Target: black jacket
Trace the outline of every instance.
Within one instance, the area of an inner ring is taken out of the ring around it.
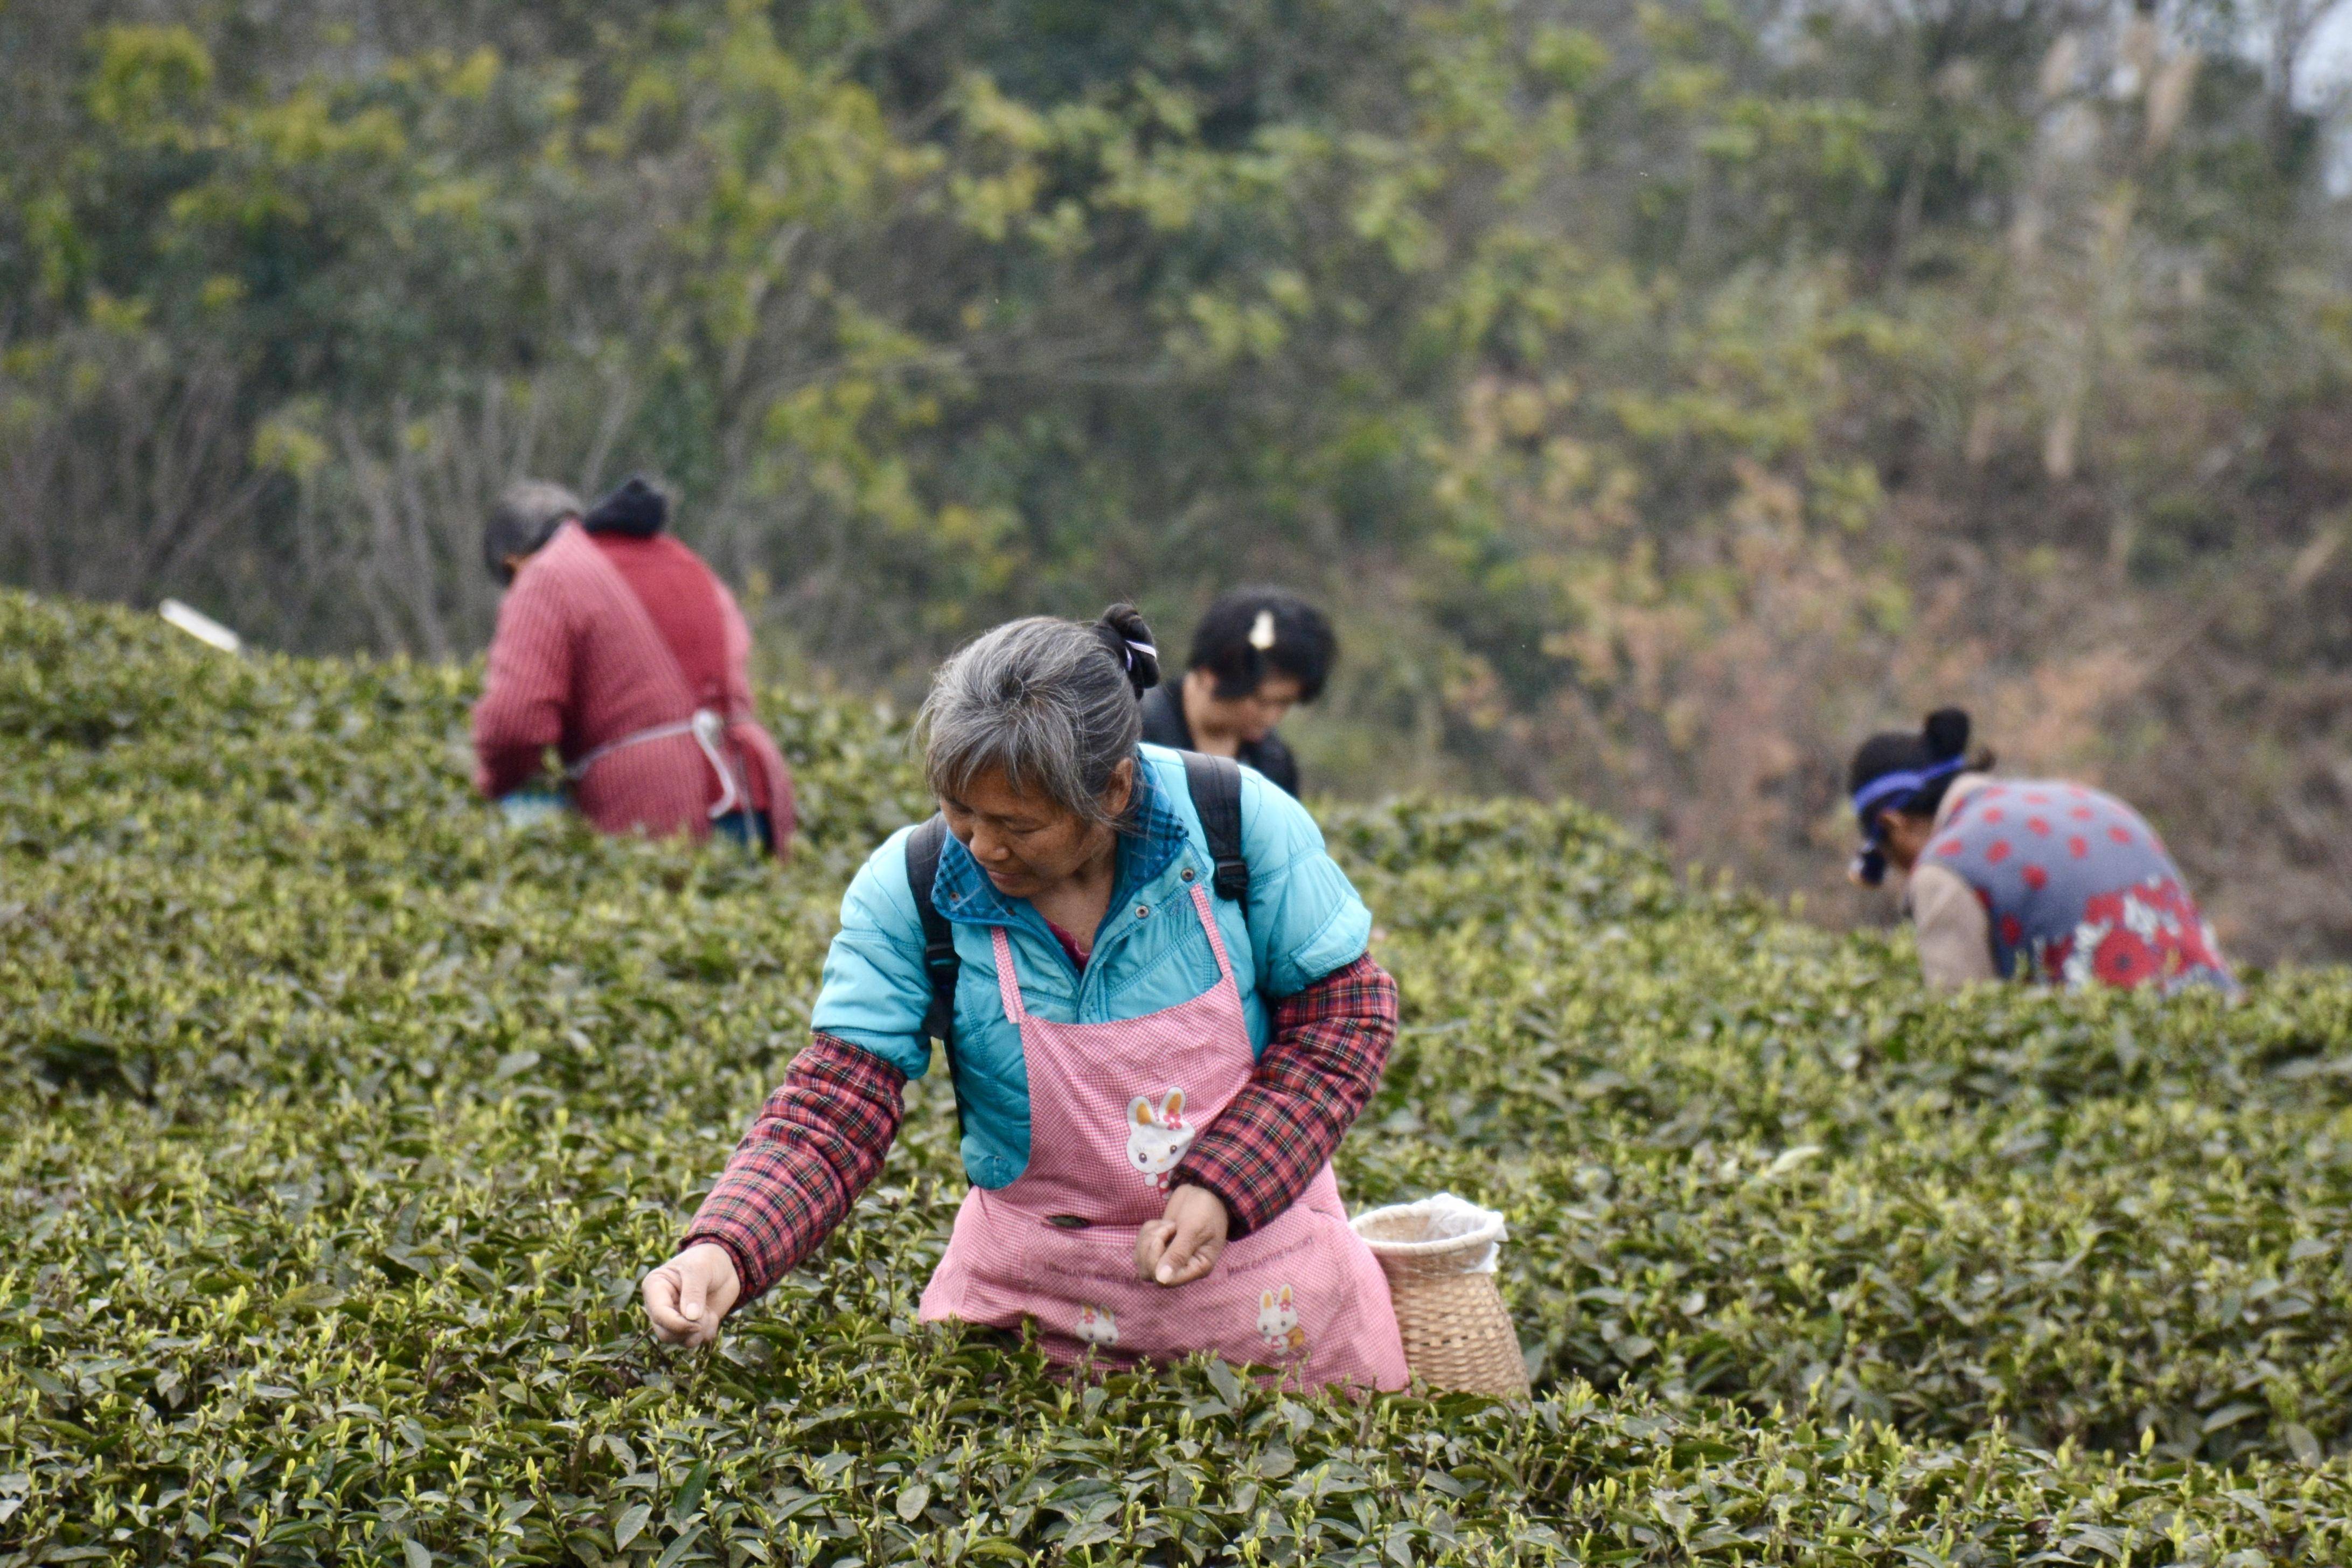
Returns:
[[[1195,749],[1194,742],[1181,707],[1181,688],[1164,684],[1148,690],[1141,698],[1144,741],[1181,749]],[[1270,733],[1261,741],[1242,743],[1236,760],[1254,768],[1297,799],[1299,793],[1298,771],[1293,755],[1276,734]]]

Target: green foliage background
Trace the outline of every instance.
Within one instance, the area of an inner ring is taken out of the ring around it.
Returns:
[[[1010,613],[1139,598],[1173,640],[1213,590],[1246,578],[1285,579],[1332,602],[1349,648],[1342,685],[1296,736],[1320,781],[1355,799],[1432,785],[1573,794],[1665,845],[1849,919],[1879,912],[1843,892],[1834,766],[1862,732],[1959,699],[2014,765],[2105,779],[2164,827],[2235,950],[2254,960],[2352,953],[2352,776],[2344,772],[2352,601],[2352,294],[2344,201],[2328,195],[2329,139],[2352,133],[2296,72],[2335,0],[1782,5],[1777,0],[1150,0],[1097,7],[1047,0],[479,4],[478,0],[13,0],[0,29],[0,577],[43,590],[146,602],[175,592],[278,648],[449,655],[478,648],[493,609],[473,540],[489,496],[524,471],[593,487],[646,466],[678,486],[683,532],[751,592],[772,674],[906,697],[945,645]]]
[[[0,594],[0,1563],[232,1563],[1114,1562],[2338,1564],[2352,1557],[2352,988],[2335,971],[2258,977],[2246,1001],[1922,992],[1906,945],[1808,927],[1749,895],[1689,883],[1603,820],[1573,808],[1422,799],[1322,811],[1333,844],[1377,912],[1376,955],[1401,977],[1406,1024],[1381,1095],[1343,1148],[1342,1183],[1359,1204],[1448,1188],[1504,1208],[1513,1229],[1502,1281],[1538,1385],[1525,1412],[1460,1399],[1300,1402],[1205,1366],[1065,1385],[1028,1353],[911,1321],[961,1187],[944,1097],[919,1082],[900,1146],[839,1238],[703,1354],[663,1352],[642,1331],[633,1293],[800,1042],[840,886],[877,837],[923,808],[898,727],[865,705],[770,695],[810,824],[791,868],[547,826],[512,832],[467,794],[463,723],[476,674],[448,664],[222,658],[142,615]]]

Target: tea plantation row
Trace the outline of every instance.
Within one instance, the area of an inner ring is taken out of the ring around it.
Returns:
[[[1326,812],[1330,839],[1374,906],[1408,1018],[1385,1087],[1340,1162],[1360,1203],[1448,1187],[1504,1207],[1514,1228],[1503,1281],[1538,1382],[1526,1411],[1458,1399],[1313,1403],[1264,1393],[1213,1364],[1071,1386],[1025,1354],[911,1322],[960,1191],[944,1097],[918,1084],[903,1144],[839,1240],[702,1355],[662,1351],[639,1328],[633,1291],[799,1043],[840,886],[876,838],[924,809],[897,727],[862,706],[775,695],[768,709],[800,776],[808,832],[789,870],[551,826],[508,831],[465,789],[466,670],[221,657],[126,612],[0,599],[0,1563],[884,1563],[903,1561],[1880,1563],[2352,1562],[2352,980],[2333,973],[2259,977],[2246,1004],[1923,993],[1898,943],[1828,937],[1742,895],[1692,888],[1604,822],[1570,808],[1422,801]]]

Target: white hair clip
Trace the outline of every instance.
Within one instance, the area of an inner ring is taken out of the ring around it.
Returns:
[[[1154,644],[1124,638],[1127,646],[1131,652],[1128,662],[1132,667],[1132,653],[1140,653],[1150,657],[1156,662],[1160,656]]]
[[[1263,652],[1273,649],[1276,637],[1275,614],[1271,609],[1262,609],[1256,615],[1247,639],[1249,645],[1255,649]]]

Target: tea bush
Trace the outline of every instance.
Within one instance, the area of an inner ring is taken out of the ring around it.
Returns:
[[[1538,1386],[1525,1411],[1455,1397],[1310,1402],[1262,1390],[1215,1364],[1066,1384],[1019,1346],[916,1326],[913,1307],[961,1192],[944,1097],[916,1084],[903,1143],[838,1239],[701,1354],[662,1350],[639,1327],[634,1291],[801,1040],[839,887],[876,838],[925,806],[888,716],[775,693],[766,706],[801,779],[808,831],[789,869],[549,825],[509,831],[467,793],[463,733],[472,673],[423,665],[226,659],[128,613],[2,595],[0,611],[0,1561],[225,1563],[1114,1562],[2337,1564],[2351,1560],[2352,982],[2324,972],[2257,977],[2246,1002],[1923,993],[1900,941],[1831,938],[1739,893],[1691,885],[1604,821],[1572,807],[1418,800],[1328,814],[1331,840],[1374,906],[1408,1018],[1385,1087],[1340,1162],[1359,1202],[1451,1188],[1505,1208],[1514,1226],[1504,1281]]]

